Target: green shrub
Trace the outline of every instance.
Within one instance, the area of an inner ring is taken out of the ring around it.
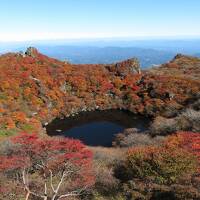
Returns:
[[[2,92],[0,92],[0,99],[3,100],[7,100],[8,97],[6,96],[8,95]]]
[[[92,197],[92,200],[126,200],[126,198],[119,194],[116,196],[111,196],[113,197],[109,196],[110,197],[106,196],[106,197],[98,193],[94,193]]]
[[[34,130],[34,127],[30,124],[21,124],[20,127],[23,131],[30,132]]]
[[[123,179],[127,179],[131,180],[135,178],[144,179],[148,179],[156,183],[163,184],[171,184],[176,182],[185,175],[192,175],[197,169],[197,159],[194,155],[182,148],[168,145],[168,146],[162,145],[164,146],[158,147],[151,146],[147,147],[136,147],[131,149],[127,152],[127,156],[124,163],[114,172],[118,172],[117,176]],[[122,177],[119,176],[122,175]]]
[[[16,129],[12,129],[6,130],[8,129],[0,129],[0,137],[8,136],[12,136],[16,134],[17,132],[17,130]]]

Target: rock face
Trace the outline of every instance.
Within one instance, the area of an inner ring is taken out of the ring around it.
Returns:
[[[177,54],[174,58],[173,60],[178,59],[186,56],[182,54]]]
[[[181,53],[178,54],[173,58],[171,62],[173,62],[180,59],[189,59],[197,61],[199,58],[197,57],[192,56],[188,55],[180,54]]]
[[[133,59],[129,59],[121,62],[116,63],[116,65],[115,66],[118,73],[123,76],[127,76],[126,75],[131,73],[136,74],[140,74],[141,72],[139,60],[136,58],[131,58]]]
[[[38,50],[37,49],[33,47],[29,47],[29,49],[28,47],[25,53],[25,55],[33,57],[36,57],[38,53]]]

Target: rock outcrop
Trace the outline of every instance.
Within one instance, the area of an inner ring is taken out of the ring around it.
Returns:
[[[132,74],[138,74],[136,73],[140,74],[141,72],[139,60],[136,58],[132,58],[121,62],[119,62],[115,64],[116,70],[117,70],[119,74],[123,76],[131,73]]]
[[[28,47],[25,53],[25,55],[33,57],[36,57],[38,53],[38,50],[37,49],[33,47],[29,47],[29,49]]]

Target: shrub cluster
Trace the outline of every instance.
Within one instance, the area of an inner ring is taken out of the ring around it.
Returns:
[[[167,118],[159,116],[155,118],[152,124],[151,123],[150,131],[152,135],[166,135],[182,130],[186,131],[199,132],[200,130],[200,110],[196,110],[191,108],[189,109],[187,109],[181,113],[177,116],[173,118]]]
[[[139,132],[139,130],[135,128],[128,128],[130,129],[125,129],[123,133],[120,133],[116,135],[113,141],[113,146],[118,147],[129,147],[140,146],[155,145],[159,145],[164,139],[164,137],[162,136],[157,136],[153,137],[147,132]]]
[[[180,132],[176,134],[168,137],[160,146],[152,145],[136,147],[132,147],[127,151],[125,160],[117,165],[115,167],[115,176],[121,180],[124,194],[129,196],[129,198],[138,199],[175,199],[179,200],[184,199],[198,199],[200,196],[199,189],[200,183],[198,175],[199,171],[199,158],[200,133]]]

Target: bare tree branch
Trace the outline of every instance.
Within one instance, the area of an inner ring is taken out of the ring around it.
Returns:
[[[51,187],[53,192],[55,193],[55,189],[53,185],[53,175],[52,170],[49,170],[50,174],[50,181]]]
[[[82,188],[81,189],[70,192],[62,195],[58,197],[58,200],[66,197],[73,196],[78,196],[83,195],[85,191],[86,191],[88,187],[86,186]]]
[[[38,193],[33,192],[30,190],[28,184],[26,176],[27,178],[28,176],[28,174],[26,174],[26,169],[24,168],[22,172],[22,176],[24,187],[27,192],[26,196],[26,200],[28,200],[31,193],[34,197],[35,195],[37,197],[44,198],[45,200],[46,196],[37,194]]]

